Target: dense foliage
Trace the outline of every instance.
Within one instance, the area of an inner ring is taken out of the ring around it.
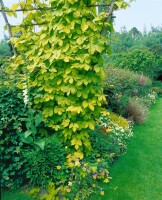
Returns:
[[[157,61],[155,55],[150,51],[146,49],[134,49],[128,52],[122,52],[118,54],[113,55],[112,58],[113,61],[112,62],[114,66],[118,66],[117,67],[131,70],[142,75],[148,76],[151,78],[155,78],[157,75]]]
[[[26,129],[23,122],[21,118],[26,116],[26,111],[23,100],[22,95],[20,90],[16,89],[10,89],[5,87],[0,89],[0,97],[1,95],[0,102],[0,132],[1,154],[1,186],[4,187],[11,187],[14,185],[20,185],[23,181],[24,175],[24,171],[25,173],[26,169],[24,165],[24,161],[22,155],[23,142],[21,141],[20,136],[21,133],[26,130]]]
[[[11,68],[15,70],[27,71],[26,72],[28,79],[28,87],[32,88],[32,92],[34,97],[34,103],[36,108],[42,111],[44,118],[44,122],[50,127],[56,131],[60,130],[65,140],[77,150],[85,148],[90,150],[90,141],[89,143],[87,128],[94,129],[95,118],[99,118],[101,102],[104,100],[104,96],[102,92],[101,82],[103,77],[103,70],[101,65],[102,59],[100,53],[105,49],[104,45],[106,40],[97,32],[102,31],[101,23],[105,20],[105,16],[100,15],[96,18],[95,9],[87,8],[84,2],[73,1],[60,2],[52,0],[50,5],[53,7],[57,6],[57,10],[44,12],[44,17],[40,17],[38,12],[39,23],[41,22],[48,21],[38,33],[34,34],[30,29],[22,31],[22,36],[17,39],[14,38],[15,45],[25,56],[26,60],[22,59],[22,54],[17,56]],[[30,16],[29,12],[24,21],[29,20]],[[89,111],[93,111],[93,117],[91,112]],[[97,33],[94,35],[94,30]]]
[[[8,71],[15,71],[19,73],[24,73],[25,77],[21,81],[29,80],[25,83],[32,91],[35,108],[41,111],[43,115],[43,121],[55,131],[59,131],[67,145],[73,146],[76,151],[86,151],[88,154],[91,148],[88,132],[88,129],[94,130],[95,122],[100,117],[102,110],[101,106],[105,98],[103,91],[102,83],[104,76],[103,59],[102,54],[106,52],[108,37],[103,37],[102,33],[106,27],[110,33],[112,24],[107,22],[107,14],[102,12],[96,16],[96,8],[87,6],[88,1],[82,1],[72,0],[62,1],[50,0],[50,7],[55,7],[58,9],[45,11],[40,15],[41,11],[33,13],[33,11],[25,13],[22,24],[29,23],[33,20],[37,23],[43,23],[43,25],[38,33],[34,33],[31,27],[21,28],[22,35],[18,38],[12,38],[12,42],[14,43],[20,54],[15,57]],[[125,7],[127,3],[116,1],[114,9]],[[27,0],[26,7],[32,8],[31,2]],[[47,5],[38,1],[34,3],[39,6]],[[18,4],[23,6],[23,1]],[[23,84],[19,81],[18,86]],[[97,1],[93,0],[94,5]]]
[[[65,161],[66,161],[67,152],[66,150],[58,138],[58,135],[55,135],[51,138],[46,139],[46,144],[44,150],[40,148],[34,149],[36,148],[26,148],[23,152],[24,159],[26,160],[26,166],[27,172],[26,176],[28,180],[29,180],[31,185],[46,186],[52,181],[53,182],[58,182],[62,181],[62,182],[66,180],[68,175],[62,170],[57,170],[58,166],[63,166]]]
[[[160,27],[152,27],[152,29],[148,32],[144,31],[143,33],[139,31],[136,27],[134,27],[129,31],[124,27],[122,27],[120,32],[114,32],[112,35],[112,45],[113,53],[118,53],[130,50],[131,49],[146,49],[146,48],[152,51],[153,52],[160,53],[158,54],[162,55],[162,48],[161,46],[162,42],[161,38],[162,32],[162,28]]]
[[[107,97],[109,106],[112,110],[121,114],[124,116],[130,116],[137,122],[142,123],[146,117],[147,108],[150,104],[156,97],[156,93],[161,94],[162,90],[161,88],[162,74],[162,41],[161,39],[162,29],[159,27],[156,28],[152,27],[151,31],[142,33],[136,28],[134,27],[128,32],[124,26],[120,32],[115,32],[112,36],[112,55],[106,59],[106,66],[108,66],[107,74],[105,84],[105,93],[109,95]],[[148,76],[152,81],[148,81]],[[145,109],[140,109],[143,107]]]
[[[119,32],[115,32],[113,35],[112,46],[113,53],[112,54],[112,58],[107,59],[109,60],[113,60],[112,63],[113,63],[115,67],[119,67],[126,68],[133,70],[133,71],[138,72],[156,79],[161,73],[162,75],[162,42],[161,38],[162,34],[162,28],[160,27],[154,28],[156,27],[152,27],[151,31],[142,33],[136,28],[134,27],[129,31],[128,32],[124,26],[119,34]]]

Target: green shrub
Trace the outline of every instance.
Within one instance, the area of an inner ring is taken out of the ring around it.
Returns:
[[[60,168],[60,170],[56,169],[60,166],[64,166],[63,165],[66,159],[66,151],[64,147],[60,142],[58,138],[58,135],[55,135],[51,138],[46,139],[46,144],[43,151],[41,148],[34,149],[36,148],[28,148],[24,151],[23,156],[24,156],[26,161],[26,165],[25,168],[27,168],[27,177],[29,180],[30,184],[37,186],[47,186],[51,181],[56,182],[66,179],[67,174],[64,173],[63,168]]]
[[[13,87],[9,88],[5,87],[0,87],[0,97],[1,95],[0,104],[0,133],[1,155],[1,183],[2,187],[7,187],[11,188],[18,187],[23,184],[26,180],[26,173],[28,169],[26,163],[26,159],[23,155],[24,149],[29,148],[39,148],[39,149],[44,147],[44,142],[42,138],[45,136],[46,131],[42,127],[40,114],[34,110],[25,106],[24,101],[22,90]]]
[[[157,60],[157,58],[155,54],[150,51],[146,49],[133,49],[133,50],[126,52],[119,53],[112,56],[112,61],[113,65],[117,67],[131,70],[142,75],[148,76],[151,78],[152,78],[156,77],[157,69],[159,64],[159,60]]]
[[[154,91],[160,96],[162,96],[162,81],[154,81],[153,84],[153,88],[152,86],[153,91]]]
[[[24,160],[22,156],[22,153],[23,143],[20,138],[20,135],[24,130],[25,132],[26,128],[24,124],[21,120],[22,117],[26,117],[25,112],[26,114],[26,108],[25,108],[22,95],[18,89],[10,89],[3,87],[5,88],[0,88],[0,134],[1,156],[1,186],[4,187],[11,187],[14,185],[19,185],[23,182],[25,170],[24,165]]]
[[[136,123],[138,124],[142,124],[146,119],[148,110],[148,108],[142,98],[135,97],[131,97],[129,100],[127,107],[127,116]]]
[[[148,77],[142,76],[131,71],[126,69],[122,69],[110,67],[108,67],[106,71],[105,85],[104,90],[105,90],[105,94],[107,94],[107,99],[109,108],[123,116],[126,116],[126,110],[129,99],[131,96],[146,97],[147,97],[151,90],[151,87],[152,83],[150,79]]]

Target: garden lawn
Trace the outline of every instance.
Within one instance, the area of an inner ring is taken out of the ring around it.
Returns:
[[[127,153],[120,158],[112,167],[110,170],[110,175],[113,179],[107,185],[103,184],[102,186],[105,193],[104,197],[98,194],[92,199],[95,200],[156,200],[162,200],[162,98],[159,98],[156,103],[150,110],[147,121],[143,125],[134,127],[134,135],[129,144],[128,147]]]
[[[2,191],[1,198],[1,200],[32,200],[32,198],[31,198],[24,193],[20,192],[16,191],[18,192],[14,191]]]

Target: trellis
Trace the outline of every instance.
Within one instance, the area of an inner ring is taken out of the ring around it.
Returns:
[[[10,24],[6,13],[9,12],[13,13],[14,12],[25,12],[37,10],[43,11],[48,10],[53,10],[57,8],[55,7],[46,7],[40,8],[42,7],[36,8],[29,8],[31,9],[24,8],[13,10],[15,11],[11,10],[5,9],[5,4],[4,6],[3,0],[0,0],[0,3],[1,7],[0,11],[2,14],[8,31],[9,37],[10,39],[12,36],[11,26],[12,27],[16,26],[17,25],[12,25]],[[90,4],[86,6],[89,7],[108,7],[108,13],[106,21],[107,23],[111,17],[112,13],[113,13],[113,9],[115,4],[115,0],[112,0],[110,4],[94,4],[96,5]],[[18,25],[19,26],[35,26],[42,25],[45,23],[41,24],[36,24],[32,23],[34,24]],[[16,50],[13,45],[12,43],[11,43],[14,55],[16,55],[17,54]],[[106,30],[106,28],[103,29],[103,34],[105,34]]]

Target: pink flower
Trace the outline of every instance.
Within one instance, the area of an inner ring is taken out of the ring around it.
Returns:
[[[145,80],[144,76],[141,76],[140,81],[141,85],[144,86],[145,84]]]

